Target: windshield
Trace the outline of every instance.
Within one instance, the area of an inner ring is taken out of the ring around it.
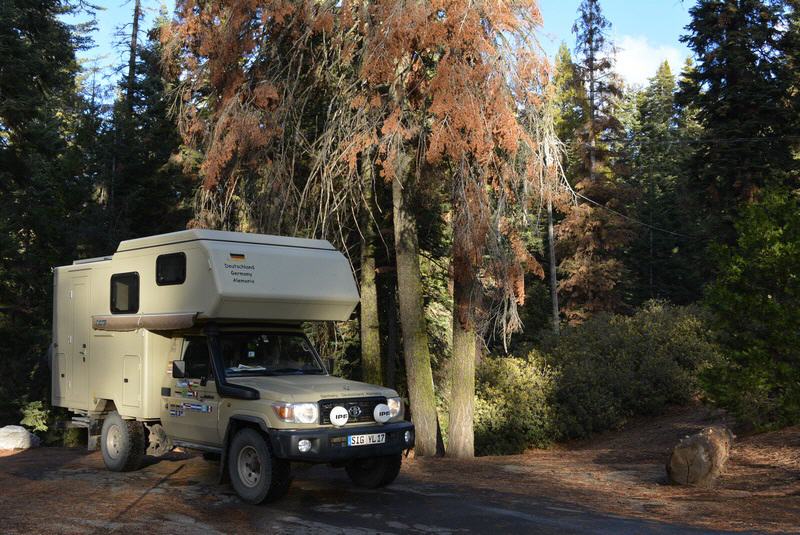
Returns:
[[[223,363],[227,377],[276,375],[283,374],[324,374],[324,370],[313,348],[304,335],[295,333],[238,333],[234,334],[224,334],[219,337]]]

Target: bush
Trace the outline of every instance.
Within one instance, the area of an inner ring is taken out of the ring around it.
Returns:
[[[50,416],[50,412],[44,405],[43,401],[34,401],[29,403],[21,410],[23,417],[20,424],[31,429],[33,432],[44,432],[48,430],[48,420]]]
[[[530,447],[540,447],[549,444],[554,438],[552,395],[554,384],[554,373],[539,354],[532,352],[527,359],[515,357],[486,357],[477,370],[475,414],[475,448],[477,454],[483,455],[519,453]]]
[[[800,200],[796,194],[785,192],[773,192],[765,195],[759,203],[747,208],[736,226],[738,237],[736,246],[719,248],[720,272],[716,282],[709,289],[705,300],[714,313],[726,358],[724,363],[704,374],[703,381],[710,399],[731,410],[742,423],[760,431],[800,423]]]
[[[704,316],[698,309],[677,307],[660,302],[648,302],[632,316],[600,314],[580,325],[567,327],[551,348],[548,362],[560,373],[555,393],[559,438],[579,438],[597,432],[621,427],[630,416],[658,414],[671,404],[684,404],[699,392],[698,373],[719,361],[719,353]]]

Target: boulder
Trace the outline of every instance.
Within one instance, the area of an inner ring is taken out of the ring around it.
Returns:
[[[734,436],[729,429],[723,426],[710,426],[693,435],[685,437],[673,448],[666,467],[669,479],[673,484],[699,486],[711,486],[722,472],[728,459],[733,442]]]
[[[0,450],[26,449],[38,447],[40,443],[40,439],[22,426],[10,425],[0,428]]]

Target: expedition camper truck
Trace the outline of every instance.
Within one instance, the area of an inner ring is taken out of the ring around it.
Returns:
[[[137,469],[144,455],[161,456],[176,446],[198,449],[220,459],[220,477],[227,475],[240,498],[253,504],[280,497],[289,487],[291,462],[327,463],[345,468],[353,483],[372,489],[392,482],[400,470],[402,451],[414,446],[413,424],[404,420],[403,402],[392,389],[332,377],[301,328],[304,321],[347,321],[360,299],[348,261],[327,241],[205,230],[189,230],[121,242],[114,256],[83,260],[54,269],[54,304],[52,362],[52,402],[75,413],[74,423],[89,428],[90,449],[100,446],[106,467],[117,472]]]

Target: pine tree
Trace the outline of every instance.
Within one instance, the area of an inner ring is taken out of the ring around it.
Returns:
[[[577,160],[570,162],[569,168],[579,200],[559,225],[558,236],[562,252],[559,269],[565,274],[559,286],[564,296],[564,313],[570,321],[580,321],[597,311],[618,311],[623,305],[623,284],[627,278],[627,271],[621,259],[622,250],[631,239],[632,233],[629,224],[616,214],[623,210],[630,194],[622,187],[615,165],[620,158],[611,151],[622,134],[621,124],[615,115],[622,95],[619,81],[613,71],[613,48],[607,40],[607,34],[610,24],[603,15],[598,0],[583,0],[579,8],[579,17],[572,31],[576,34],[579,60],[574,66],[578,81],[585,89],[586,100],[581,105],[583,123],[576,136],[580,140],[576,152]]]
[[[627,263],[636,277],[631,296],[631,304],[638,304],[648,299],[664,299],[683,304],[695,301],[699,296],[698,272],[693,262],[688,261],[687,254],[691,253],[692,238],[688,237],[696,230],[690,225],[691,215],[683,202],[682,185],[693,135],[691,123],[675,103],[676,81],[668,63],[664,61],[646,88],[633,94],[633,116],[631,124],[627,125],[628,141],[633,148],[630,161],[631,173],[626,182],[640,194],[631,207],[631,213],[644,224],[636,227],[637,235],[627,253]]]
[[[780,76],[782,64],[780,41],[785,26],[783,2],[771,0],[700,0],[690,11],[692,20],[688,27],[689,32],[682,39],[695,54],[697,63],[681,84],[680,102],[696,108],[698,120],[704,131],[702,139],[696,143],[690,166],[691,180],[687,187],[696,197],[697,204],[702,207],[706,236],[731,244],[735,235],[733,224],[741,205],[757,198],[761,189],[782,186],[792,179],[796,164],[787,135],[792,121],[786,119],[792,115],[786,107],[788,92],[786,76]]]
[[[169,114],[170,100],[167,89],[169,81],[164,79],[161,63],[163,51],[159,38],[160,29],[167,21],[164,13],[148,33],[148,39],[144,44],[138,43],[136,31],[131,36],[131,57],[128,64],[130,70],[120,82],[119,99],[114,103],[110,127],[104,134],[106,151],[104,167],[108,170],[109,195],[105,204],[106,238],[106,250],[113,250],[120,240],[175,231],[185,228],[191,215],[193,186],[190,169],[180,148],[180,138],[176,127]],[[134,7],[134,21],[140,16],[138,1]]]
[[[80,37],[59,18],[69,10],[67,4],[58,0],[12,1],[0,3],[0,106],[0,272],[0,378],[0,426],[20,421],[16,409],[28,400],[47,399],[48,376],[46,350],[50,338],[49,325],[52,286],[50,268],[70,258],[80,238],[81,225],[78,216],[90,199],[90,184],[85,180],[80,155],[74,139],[76,125],[82,103],[75,90],[78,69],[74,48]]]

